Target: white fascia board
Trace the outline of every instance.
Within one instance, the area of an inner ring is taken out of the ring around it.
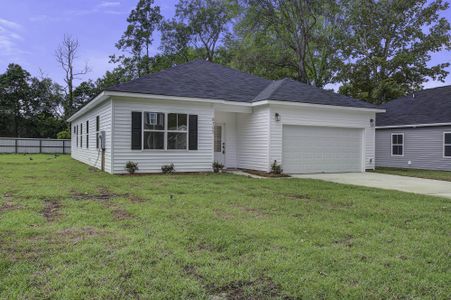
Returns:
[[[144,94],[140,93],[120,92],[106,91],[105,93],[110,96],[121,97],[137,98],[146,99],[165,100],[186,101],[194,102],[213,103],[218,103],[231,105],[244,106],[250,106],[250,103],[220,99],[196,98],[189,97],[169,96],[162,95]]]
[[[384,109],[371,108],[349,107],[343,106],[327,105],[315,104],[300,102],[281,101],[279,100],[262,100],[264,101],[252,102],[253,106],[264,105],[268,104],[281,105],[289,106],[306,107],[328,108],[333,109],[341,110],[345,110],[373,112],[382,113],[387,111]]]
[[[449,123],[439,123],[421,124],[417,124],[399,125],[379,126],[374,127],[377,129],[383,129],[402,128],[407,128],[426,127],[430,127],[447,126],[451,126],[451,122],[447,122]]]
[[[195,98],[189,97],[168,96],[138,93],[110,91],[103,91],[89,103],[69,118],[67,121],[70,122],[74,120],[105,100],[110,97],[122,97],[148,99],[163,100],[188,101],[195,102],[220,104],[244,107],[253,107],[272,104],[279,105],[285,105],[301,107],[308,107],[327,108],[341,110],[363,111],[368,112],[385,112],[385,109],[351,107],[315,104],[296,102],[272,100],[266,100],[248,103],[246,102],[233,101],[222,99]]]
[[[67,122],[71,122],[76,119],[80,116],[82,115],[98,104],[99,104],[108,98],[108,95],[106,95],[106,92],[102,92],[97,96],[85,106],[78,111],[70,117],[68,118]]]

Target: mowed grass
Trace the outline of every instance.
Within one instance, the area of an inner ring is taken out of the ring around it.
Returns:
[[[409,169],[397,168],[379,167],[374,172],[387,174],[414,177],[439,180],[447,181],[451,181],[451,171],[426,170],[420,169]]]
[[[226,174],[115,176],[97,171],[66,156],[24,155],[0,155],[0,298],[38,298],[71,299],[79,298],[228,299],[395,298],[421,298],[448,299],[451,294],[450,257],[451,241],[450,200],[398,192],[343,185],[311,180],[291,179],[255,179]]]

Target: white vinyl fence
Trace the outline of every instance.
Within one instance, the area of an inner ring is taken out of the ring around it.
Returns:
[[[56,153],[67,154],[71,152],[71,140],[55,139],[33,138],[6,138],[0,137],[0,153],[47,153],[51,154]]]

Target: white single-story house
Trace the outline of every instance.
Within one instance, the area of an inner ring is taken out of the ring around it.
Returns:
[[[385,111],[367,103],[324,90],[289,79],[273,81],[251,75],[220,65],[205,61],[197,60],[144,77],[108,88],[77,112],[70,119],[72,130],[72,158],[96,167],[101,167],[102,153],[97,137],[105,134],[104,171],[115,174],[126,173],[126,163],[130,161],[137,162],[141,173],[161,172],[161,166],[173,163],[177,172],[198,172],[211,171],[214,160],[223,163],[226,168],[248,169],[269,172],[274,161],[280,164],[286,173],[349,172],[362,172],[375,167],[375,123],[376,113]]]
[[[451,86],[445,86],[420,91],[408,96],[398,98],[380,107],[386,109],[386,113],[378,115],[376,130],[376,155],[377,167],[385,167],[408,168],[451,171]]]

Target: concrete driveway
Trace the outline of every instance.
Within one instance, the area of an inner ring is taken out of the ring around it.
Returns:
[[[330,174],[313,174],[291,175],[292,177],[299,178],[305,178],[316,179],[338,183],[355,185],[378,188],[385,189],[389,189],[427,195],[451,198],[451,182],[427,179],[403,176],[392,175],[368,172],[366,173],[352,173]]]

